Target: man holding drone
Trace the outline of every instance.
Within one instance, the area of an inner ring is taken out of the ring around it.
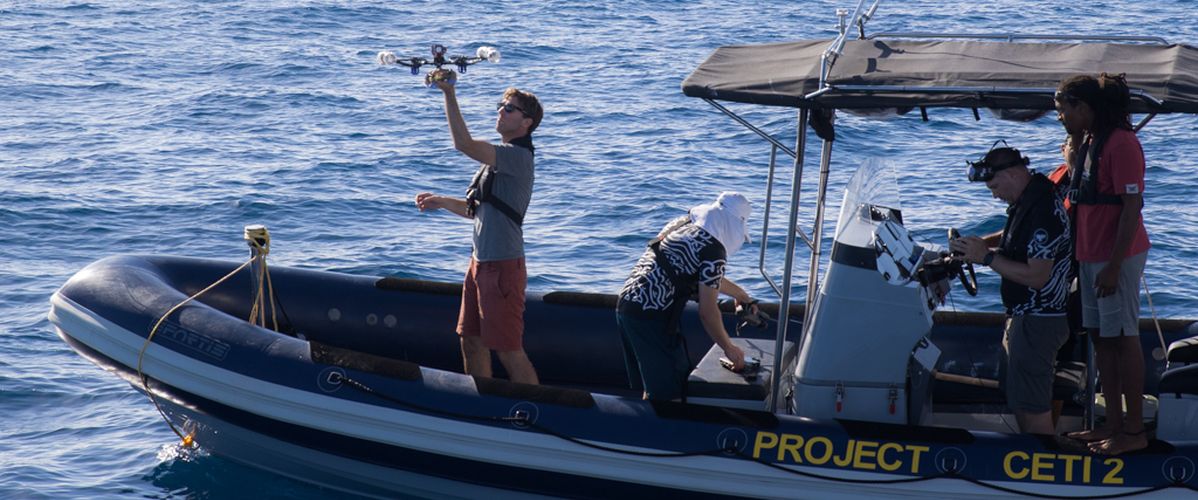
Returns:
[[[539,384],[537,374],[522,346],[524,301],[527,278],[524,256],[522,222],[531,199],[534,176],[534,160],[531,134],[541,122],[543,111],[537,97],[529,92],[508,87],[498,105],[495,128],[502,138],[499,145],[472,138],[461,113],[455,92],[453,71],[439,68],[426,75],[426,83],[443,91],[447,119],[455,149],[480,164],[463,200],[424,192],[416,196],[416,205],[422,211],[444,209],[474,221],[472,257],[465,276],[457,332],[460,337],[465,372],[473,376],[492,377],[491,350],[495,352],[513,382]]]

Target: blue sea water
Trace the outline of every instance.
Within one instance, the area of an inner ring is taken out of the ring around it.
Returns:
[[[0,2],[0,498],[150,498],[327,497],[330,492],[182,448],[143,395],[76,355],[57,338],[45,317],[49,297],[70,275],[95,259],[120,253],[172,254],[241,260],[246,252],[240,233],[245,224],[264,223],[273,233],[272,263],[369,275],[392,274],[438,280],[459,280],[470,248],[468,222],[447,214],[419,214],[411,201],[417,192],[462,193],[474,166],[451,148],[439,95],[402,70],[374,64],[379,49],[420,56],[435,42],[461,54],[489,44],[504,52],[501,64],[473,66],[458,84],[462,108],[475,137],[493,139],[494,102],[507,85],[530,89],[541,97],[547,114],[537,133],[537,185],[525,228],[531,289],[614,292],[648,239],[665,220],[727,189],[747,193],[760,214],[769,147],[702,101],[682,96],[679,83],[717,46],[833,36],[835,7],[850,8],[849,1],[536,1],[162,2]],[[949,225],[972,234],[999,228],[1004,208],[980,186],[961,182],[963,161],[978,155],[999,137],[1024,150],[1041,169],[1054,167],[1063,131],[1051,117],[1023,125],[944,109],[923,122],[915,115],[881,122],[842,116],[833,158],[830,196],[835,206],[854,167],[868,157],[885,157],[897,164],[906,218],[920,239],[939,242]],[[884,2],[867,31],[1078,33],[1162,36],[1174,42],[1198,43],[1193,1],[1011,1],[999,2]],[[1156,311],[1162,317],[1197,317],[1198,211],[1190,206],[1198,143],[1198,118],[1158,115],[1141,134],[1148,161],[1145,220],[1154,245],[1147,274]],[[793,111],[733,106],[786,144],[794,143]],[[770,289],[755,271],[760,232],[731,265],[729,273],[761,297]],[[954,293],[953,306],[965,310],[999,311],[996,276],[985,272],[977,299]],[[779,277],[784,243],[775,228],[766,267]],[[815,168],[804,178],[803,200],[814,200]],[[770,227],[784,226],[785,197],[780,197]],[[807,207],[799,220],[810,231],[814,212]],[[778,190],[789,193],[789,174],[783,174]],[[818,162],[818,148],[809,148],[808,165]]]

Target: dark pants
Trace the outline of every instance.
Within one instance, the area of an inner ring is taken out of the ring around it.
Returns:
[[[616,316],[621,335],[625,361],[631,389],[643,390],[650,400],[670,400],[681,399],[690,368],[680,335],[668,330],[669,318],[651,318],[639,317],[617,312]]]

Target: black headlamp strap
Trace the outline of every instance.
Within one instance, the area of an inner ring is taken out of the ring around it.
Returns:
[[[1018,150],[1010,147],[1004,139],[998,139],[992,146],[977,162],[966,161],[969,166],[969,177],[971,181],[987,181],[993,177],[997,171],[1018,165],[1026,166],[1030,164],[1029,158],[1020,154]],[[996,149],[1006,149],[1015,153],[1016,158],[1005,163],[994,165],[987,160]],[[1003,144],[1004,148],[997,148],[999,143]]]

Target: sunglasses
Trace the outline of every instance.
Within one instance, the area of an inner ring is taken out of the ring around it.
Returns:
[[[518,106],[509,103],[501,102],[497,104],[497,110],[502,110],[507,113],[510,113],[514,111],[519,111],[523,114],[527,116],[527,112],[522,108]]]

